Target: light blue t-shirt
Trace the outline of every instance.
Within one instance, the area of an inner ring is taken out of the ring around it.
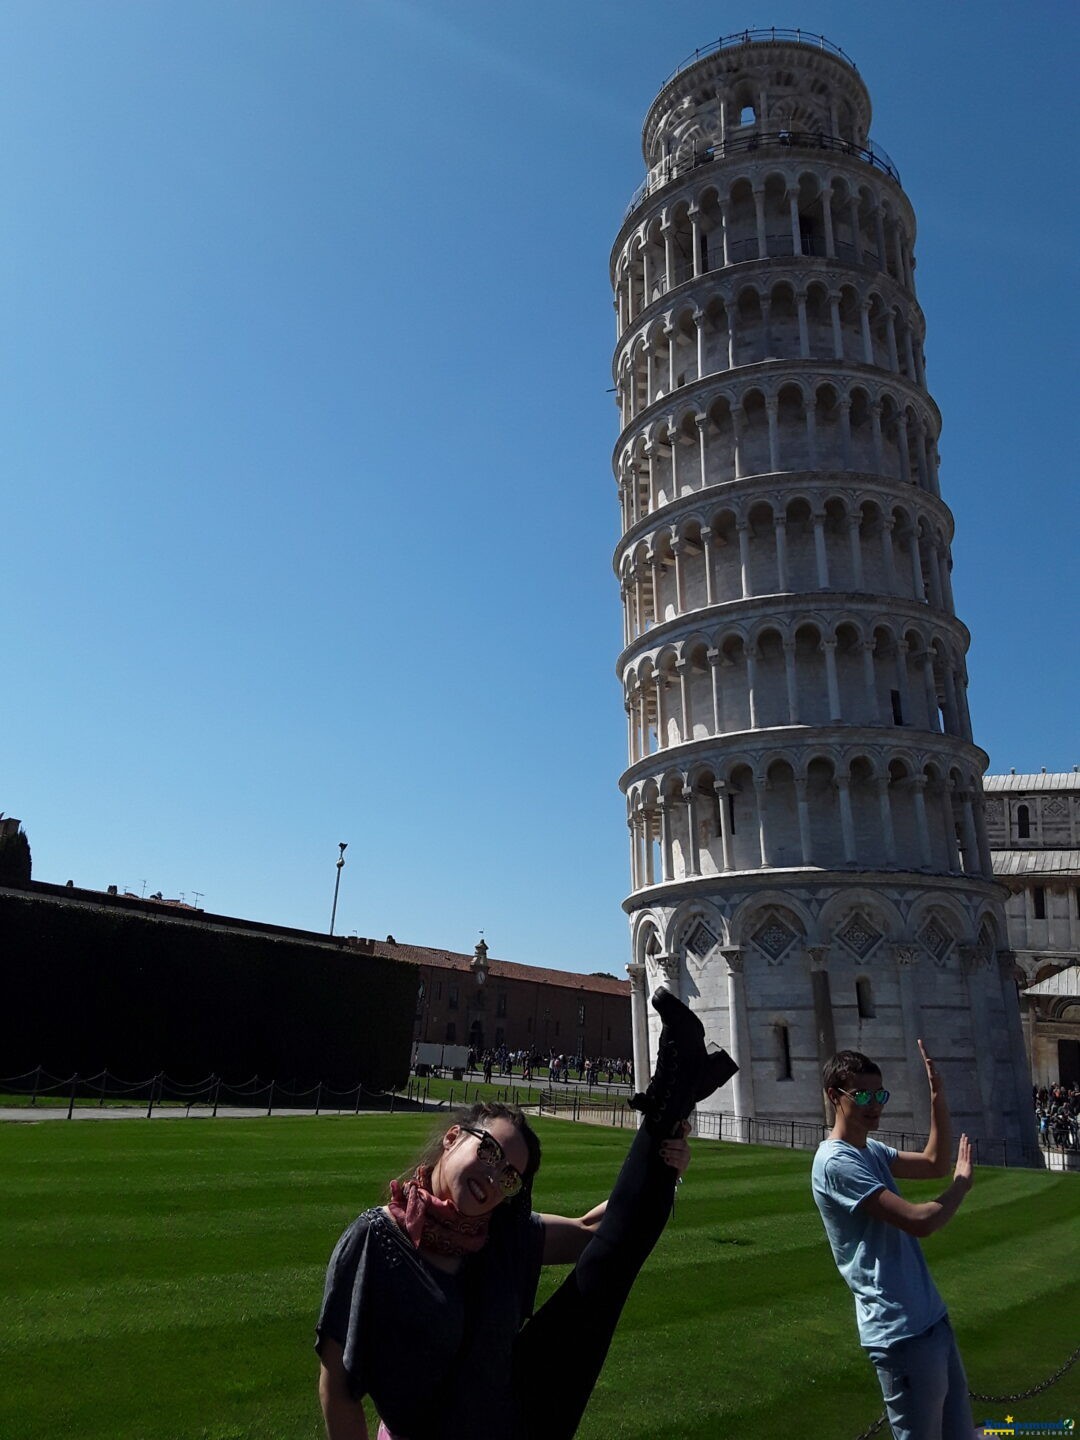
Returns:
[[[838,1269],[854,1295],[860,1342],[864,1348],[886,1347],[926,1331],[946,1314],[946,1308],[934,1285],[918,1239],[897,1227],[871,1218],[859,1206],[863,1200],[884,1188],[898,1194],[891,1167],[898,1151],[869,1137],[865,1150],[842,1140],[827,1139],[818,1146],[812,1169],[812,1189]]]

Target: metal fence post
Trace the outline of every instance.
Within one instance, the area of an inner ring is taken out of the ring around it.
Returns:
[[[98,1109],[103,1107],[108,1075],[107,1068],[102,1071],[102,1081],[98,1104]]]
[[[69,1121],[72,1117],[79,1078],[78,1071],[72,1076],[71,1087],[71,1093],[67,1115]]]
[[[30,1102],[30,1106],[36,1106],[36,1102],[42,1067],[39,1064],[36,1068],[34,1082]]]
[[[316,1099],[315,1112],[316,1117],[320,1114],[321,1100],[321,1095],[323,1086],[322,1081],[318,1082]]]
[[[153,1108],[158,1079],[156,1074],[152,1079],[150,1085],[150,1093],[146,1117],[149,1120],[152,1116]]]
[[[216,1118],[218,1113],[218,1108],[221,1084],[221,1077],[215,1077],[214,1097],[213,1099],[212,1118]]]
[[[271,1080],[269,1088],[269,1095],[267,1113],[268,1118],[271,1114],[274,1094],[275,1081]]]

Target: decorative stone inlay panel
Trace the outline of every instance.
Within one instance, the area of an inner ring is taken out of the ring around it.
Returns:
[[[985,801],[985,815],[987,820],[993,822],[998,822],[1004,820],[1004,806],[1002,800],[990,798]]]
[[[845,922],[837,934],[837,938],[860,960],[865,959],[879,943],[883,937],[881,932],[861,913],[856,910]]]
[[[798,937],[796,932],[778,916],[774,914],[769,916],[751,937],[754,943],[764,952],[770,963],[775,964],[780,963],[783,955]]]
[[[703,960],[718,943],[718,938],[704,920],[699,920],[694,926],[688,935],[686,941],[686,949],[699,959]]]
[[[1059,818],[1067,816],[1068,810],[1066,800],[1061,797],[1053,797],[1043,802],[1043,818]]]
[[[945,929],[936,918],[932,917],[923,928],[919,936],[920,942],[930,955],[938,966],[943,966],[953,942],[953,938]]]

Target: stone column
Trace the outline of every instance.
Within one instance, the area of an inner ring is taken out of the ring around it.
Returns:
[[[925,1081],[925,1074],[920,1060],[917,1041],[923,1034],[922,1018],[915,985],[914,968],[918,962],[920,952],[916,945],[898,944],[893,947],[897,967],[903,1034],[903,1047],[911,1092],[912,1112],[916,1128],[924,1135],[928,1135],[930,1119],[929,1088]]]
[[[840,723],[843,719],[839,689],[835,653],[837,643],[835,639],[823,639],[820,643],[820,648],[825,657],[825,663],[830,717],[831,723]]]
[[[892,536],[895,522],[891,519],[885,518],[882,523],[882,543],[884,554],[887,580],[891,593],[896,594],[898,590],[898,580],[895,561],[895,554]]]
[[[728,214],[725,201],[718,201],[720,217],[720,229],[723,267],[726,268],[731,265],[730,250]]]
[[[670,810],[670,803],[666,797],[662,797],[656,802],[660,817],[661,861],[661,879],[663,883],[670,883],[674,877],[673,848],[673,841]]]
[[[802,252],[800,219],[798,205],[798,194],[797,190],[788,192],[790,221],[792,239],[792,256],[800,256]]]
[[[859,513],[849,514],[847,520],[854,587],[857,592],[864,591],[865,585],[860,528],[861,524],[861,517]]]
[[[656,716],[657,752],[666,749],[667,739],[665,732],[665,718],[663,712],[663,695],[665,684],[662,674],[658,671],[653,674],[653,680]]]
[[[861,266],[864,262],[858,206],[858,198],[852,194],[849,198],[849,206],[850,222],[856,263]]]
[[[808,360],[811,356],[806,305],[806,289],[797,292],[797,306],[800,348],[800,357]]]
[[[909,533],[910,560],[912,577],[913,597],[918,603],[925,603],[925,595],[919,549],[917,529],[913,526]]]
[[[787,560],[786,529],[786,516],[782,514],[774,517],[774,531],[776,554],[778,591],[782,593],[789,591]]]
[[[685,552],[685,544],[681,539],[677,538],[672,541],[671,547],[674,560],[674,566],[676,601],[676,612],[680,615],[684,613],[686,609],[684,582],[683,556]]]
[[[925,650],[919,658],[922,669],[927,707],[928,724],[927,728],[932,731],[940,731],[941,727],[939,722],[936,685],[933,670],[933,653]]]
[[[722,853],[722,867],[725,872],[730,872],[733,868],[731,840],[730,819],[728,804],[728,788],[725,781],[714,781],[714,787],[718,800],[719,825]]]
[[[896,420],[899,466],[899,480],[903,483],[912,483],[910,463],[909,435],[906,416],[901,412]]]
[[[839,794],[839,805],[845,863],[854,865],[856,858],[855,831],[850,795],[850,777],[846,775],[837,775],[834,782]]]
[[[1009,1039],[1010,1058],[1016,1092],[1018,1115],[1021,1131],[1021,1140],[1033,1150],[1038,1145],[1030,1103],[1030,1091],[1032,1083],[1032,1070],[1024,1044],[1019,1004],[1013,972],[1016,961],[1015,951],[1006,949],[997,950],[996,958]]]
[[[927,782],[925,776],[914,776],[912,782],[917,830],[921,860],[921,868],[928,869],[932,866],[932,853],[925,801],[925,791]]]
[[[842,362],[844,358],[843,338],[839,310],[839,296],[831,292],[829,297],[833,339],[834,353],[833,358]]]
[[[645,885],[651,887],[655,882],[655,871],[653,845],[652,811],[643,804],[642,809],[642,823],[644,847],[644,855]]]
[[[832,190],[831,185],[822,192],[821,197],[826,257],[831,259],[835,257],[835,242],[832,212]]]
[[[897,641],[896,652],[896,668],[898,689],[900,694],[901,708],[905,724],[911,725],[913,716],[907,671],[907,658],[908,646],[906,641]]]
[[[755,776],[754,781],[760,860],[760,868],[766,868],[770,865],[766,828],[766,804],[765,795],[770,787],[766,779]]]
[[[699,840],[695,824],[694,803],[694,794],[692,786],[684,785],[682,792],[682,797],[686,807],[686,817],[688,833],[688,841],[687,874],[696,877],[701,874]]]
[[[745,649],[749,719],[749,729],[758,729],[756,694],[756,661],[758,657],[758,652],[755,645],[749,644]]]
[[[957,793],[961,803],[961,823],[963,838],[963,869],[966,874],[981,874],[981,862],[972,808],[971,791],[965,790]]]
[[[778,400],[770,395],[766,400],[766,407],[769,443],[769,456],[770,470],[774,473],[780,470],[778,424]]]
[[[638,835],[636,817],[632,815],[627,818],[627,825],[629,837],[630,851],[631,890],[635,891],[640,888],[639,875]]]
[[[695,421],[699,434],[700,468],[700,488],[705,488],[707,481],[707,455],[706,432],[709,424],[707,414],[700,413],[695,415]]]
[[[840,414],[841,444],[841,451],[842,469],[849,470],[853,469],[852,458],[852,438],[850,418],[851,401],[846,395],[838,399],[838,407]]]
[[[813,864],[813,855],[812,834],[807,793],[808,780],[804,777],[795,777],[794,784],[797,801],[797,810],[802,863],[804,866]]]
[[[949,868],[951,872],[960,873],[962,868],[956,833],[955,820],[952,803],[952,791],[946,781],[942,789],[942,795],[945,837]]]
[[[836,1051],[835,1028],[828,963],[828,946],[812,946],[806,948],[805,955],[810,973],[812,999],[813,1003],[818,1071],[820,1076],[826,1063]],[[827,1124],[831,1122],[823,1090],[821,1094],[824,1120]]]
[[[706,585],[706,603],[710,606],[716,603],[715,588],[714,562],[712,548],[713,534],[707,525],[702,527],[700,534]]]
[[[876,401],[870,405],[872,428],[874,463],[877,474],[884,475],[885,471],[882,430],[881,425],[881,403]]]
[[[864,300],[859,304],[861,334],[863,347],[863,362],[871,367],[874,363],[874,352],[869,320],[870,301]]]
[[[700,211],[692,206],[688,212],[691,223],[692,237],[692,269],[693,277],[697,278],[701,272],[700,266],[701,244]]]
[[[873,212],[878,255],[877,268],[882,272],[887,273],[887,259],[882,208],[877,206]]]
[[[751,596],[749,570],[750,559],[749,552],[749,528],[747,520],[739,520],[736,526],[739,544],[741,597],[745,599]]]
[[[793,725],[799,724],[799,714],[796,663],[796,646],[795,641],[789,638],[782,641],[784,656],[788,711],[788,724]]]
[[[897,374],[900,370],[894,312],[890,310],[886,314],[886,340],[890,369]]]
[[[697,378],[701,379],[706,373],[705,317],[701,309],[696,309],[693,313],[696,335],[696,352]],[[672,381],[672,387],[676,386],[677,380],[673,372]]]
[[[733,435],[733,461],[734,479],[740,479],[743,475],[743,442],[744,436],[743,413],[741,407],[737,406],[730,411]]]
[[[805,419],[808,459],[809,465],[812,470],[817,470],[819,466],[819,458],[817,442],[816,413],[817,392],[812,394],[810,403],[805,406]]]
[[[727,965],[728,1010],[729,1014],[729,1040],[732,1058],[739,1067],[732,1083],[735,1117],[753,1118],[755,1113],[749,1023],[743,976],[743,958],[741,948],[721,948],[721,953]]]
[[[872,639],[868,641],[862,641],[860,646],[863,657],[863,672],[864,684],[866,692],[868,721],[869,725],[878,725],[882,723],[882,718],[879,711],[874,660],[875,643]]]
[[[663,223],[659,229],[663,240],[664,250],[665,291],[669,291],[674,288],[675,280],[675,268],[673,242],[673,227],[668,223]]]
[[[717,649],[708,649],[707,655],[710,671],[711,688],[713,712],[713,735],[719,735],[721,731],[721,705],[719,675],[721,655]]]
[[[887,770],[878,778],[879,798],[879,808],[887,863],[894,866],[897,862],[897,854],[890,793],[889,775]]]
[[[823,511],[813,511],[812,516],[818,586],[824,590],[829,588],[829,576],[824,527],[825,515]]]
[[[677,462],[677,456],[680,439],[680,434],[676,428],[674,414],[668,418],[668,426],[671,469],[671,489],[673,497],[678,497],[680,490],[680,485]]]
[[[753,195],[755,207],[756,227],[758,254],[757,258],[762,259],[767,258],[767,248],[766,227],[764,207],[764,189],[756,186],[753,190]]]
[[[675,667],[679,682],[680,694],[681,724],[682,740],[684,744],[693,739],[693,727],[691,698],[689,687],[689,663],[685,660],[677,660]]]
[[[634,1089],[641,1091],[645,1090],[651,1078],[649,1056],[646,981],[645,965],[633,961],[625,967],[630,980],[631,991],[632,1054],[634,1070]]]

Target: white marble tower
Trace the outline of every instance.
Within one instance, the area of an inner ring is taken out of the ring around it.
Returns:
[[[663,85],[642,127],[646,178],[632,200],[611,253],[618,337],[612,366],[622,427],[613,457],[623,528],[614,559],[624,605],[624,646],[618,662],[628,717],[629,765],[622,778],[630,833],[635,1058],[640,1076],[649,1066],[648,991],[663,972],[743,1068],[719,1104],[756,1118],[821,1120],[820,1061],[836,1048],[858,1048],[878,1060],[893,1091],[887,1128],[918,1132],[929,1119],[917,1037],[941,1060],[957,1125],[982,1138],[1031,1139],[1029,1088],[999,886],[993,881],[980,782],[988,758],[973,742],[966,697],[967,630],[955,616],[950,578],[953,520],[938,487],[939,412],[925,384],[924,319],[915,294],[915,217],[894,165],[869,138],[871,99],[853,63],[829,41],[792,31],[760,31],[727,38],[698,53]]]

